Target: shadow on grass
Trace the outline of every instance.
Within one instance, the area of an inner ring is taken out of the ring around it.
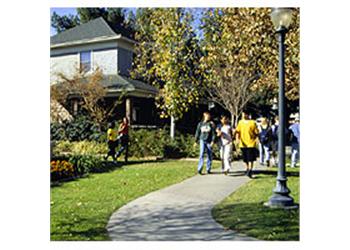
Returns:
[[[276,176],[277,174],[277,169],[275,170],[253,170],[253,174],[256,175],[262,174],[263,175],[271,175]],[[287,171],[286,174],[287,177],[291,176],[295,177],[299,177],[299,172],[293,172]]]
[[[108,240],[107,229],[102,226],[96,226],[98,225],[102,225],[106,222],[92,219],[80,219],[73,222],[61,222],[59,227],[66,230],[51,232],[51,241],[66,241],[89,240],[101,240],[105,241]],[[96,225],[93,227],[86,228],[86,225]]]
[[[263,205],[263,203],[242,203],[240,204],[231,204],[215,207],[212,212],[215,219],[224,226],[236,231],[261,240],[270,240],[293,241],[299,241],[299,209],[292,210],[276,209],[269,208]]]
[[[164,159],[154,159],[146,160],[142,159],[140,160],[130,160],[127,162],[123,161],[117,162],[120,163],[122,165],[133,165],[137,164],[152,163],[159,163],[167,161]]]

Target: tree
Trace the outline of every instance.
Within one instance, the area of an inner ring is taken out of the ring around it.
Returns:
[[[104,101],[107,93],[107,89],[102,85],[101,80],[103,79],[103,75],[101,70],[97,68],[97,69],[90,74],[88,74],[81,70],[77,69],[72,77],[68,77],[62,73],[58,73],[57,75],[59,79],[57,84],[51,85],[51,99],[55,100],[67,107],[69,102],[70,98],[75,97],[80,99],[82,101],[80,103],[82,108],[89,114],[93,121],[100,125],[101,128],[111,116],[116,106],[121,103],[124,95],[124,91],[114,102],[110,107],[107,107]]]
[[[108,14],[106,8],[77,8],[77,12],[81,23],[85,23],[89,21],[97,18],[102,17],[106,19]]]
[[[63,31],[97,18],[102,17],[113,26],[123,27],[126,28],[124,13],[124,10],[121,8],[77,8],[77,15],[67,15],[59,16],[55,11],[51,18],[51,26],[55,29],[58,34]]]
[[[274,29],[270,20],[270,10],[266,8],[224,8],[222,9],[211,9],[207,10],[202,21],[204,36],[202,43],[204,54],[200,61],[202,71],[205,81],[206,93],[214,100],[230,112],[232,116],[232,122],[236,121],[241,112],[244,107],[258,91],[269,91],[273,92],[277,90],[277,61],[278,55],[277,46],[277,42],[273,35]],[[286,42],[287,46],[286,75],[286,81],[287,97],[292,98],[297,98],[299,86],[299,42],[298,23],[292,28]]]
[[[137,13],[136,26],[136,33],[135,37],[138,42],[136,49],[136,55],[132,76],[149,82],[157,87],[160,91],[156,99],[157,106],[160,110],[162,119],[170,116],[174,120],[181,118],[183,113],[187,112],[190,106],[198,100],[198,87],[199,82],[196,76],[196,61],[199,59],[198,54],[198,42],[191,26],[192,18],[191,13],[182,8],[157,8],[155,9],[146,9]]]
[[[53,14],[51,18],[51,26],[55,29],[57,33],[59,33],[63,31],[74,27],[80,24],[80,19],[76,16],[69,14],[71,15],[64,15],[60,16],[55,12],[53,12]]]
[[[125,24],[126,28],[134,31],[136,30],[136,17],[134,13],[135,12],[129,11],[127,17],[125,19]]]

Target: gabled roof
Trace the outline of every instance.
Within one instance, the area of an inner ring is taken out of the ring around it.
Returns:
[[[112,26],[101,17],[100,17],[70,29],[64,31],[55,35],[50,38],[51,45],[73,42],[77,41],[93,39],[107,37],[111,37],[119,35],[129,38],[131,38],[131,33],[124,28],[120,25],[116,25]]]
[[[117,74],[112,74],[114,75],[104,75],[102,82],[102,84],[108,88],[110,93],[111,92],[121,92],[124,90],[128,92],[137,92],[145,94],[153,97],[158,93],[158,89],[155,87],[149,84],[144,83],[144,82],[132,79],[128,77]]]

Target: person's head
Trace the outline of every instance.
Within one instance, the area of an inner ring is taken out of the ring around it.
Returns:
[[[211,117],[209,112],[204,112],[203,115],[203,119],[205,122],[210,121],[210,119]]]
[[[123,122],[124,124],[128,124],[128,118],[127,117],[123,117]]]
[[[242,119],[247,120],[249,120],[250,116],[248,115],[250,115],[248,111],[249,110],[243,110],[242,115]]]
[[[262,125],[267,125],[268,123],[267,118],[266,117],[262,117],[260,120]]]
[[[114,121],[109,123],[109,128],[112,128],[112,130],[115,126],[115,122]]]
[[[276,115],[274,119],[275,123],[278,123],[279,121],[279,117],[277,116]]]
[[[223,115],[223,117],[222,115],[220,120],[223,125],[225,125],[229,124],[229,120],[227,116]]]
[[[296,117],[294,121],[295,123],[299,123],[300,121],[299,117]]]

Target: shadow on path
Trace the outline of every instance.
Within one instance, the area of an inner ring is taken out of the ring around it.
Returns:
[[[138,241],[141,240],[174,241],[199,240],[253,240],[251,238],[235,233],[230,230],[225,230],[212,219],[207,220],[211,217],[211,213],[207,208],[205,204],[195,202],[186,204],[173,202],[175,203],[163,204],[160,206],[155,205],[147,206],[147,204],[133,205],[133,211],[124,211],[117,216],[111,219],[110,223],[107,229],[111,238],[114,240]]]

